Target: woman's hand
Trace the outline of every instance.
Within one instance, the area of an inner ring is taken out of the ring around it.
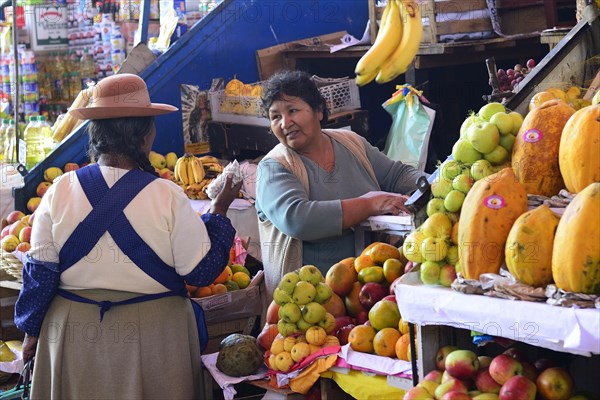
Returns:
[[[38,337],[33,336],[25,335],[22,348],[23,348],[23,358],[24,362],[26,362],[33,358],[36,352],[38,340]]]
[[[409,213],[409,211],[404,204],[408,198],[407,196],[395,194],[380,194],[369,198],[371,212],[370,213],[371,216],[378,215],[390,214],[394,215],[398,215],[402,212]]]
[[[227,211],[234,199],[238,198],[238,194],[244,181],[240,181],[237,185],[232,185],[232,176],[228,175],[224,186],[220,193],[212,200],[211,207],[209,212],[213,214],[220,214],[226,216]]]

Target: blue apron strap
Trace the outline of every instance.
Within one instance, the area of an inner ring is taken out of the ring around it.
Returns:
[[[123,210],[140,191],[157,177],[135,169],[128,171],[110,190],[102,177],[98,164],[93,164],[76,172],[85,193],[93,209],[77,227],[65,243],[59,254],[62,272],[67,269],[87,255],[93,248],[115,219],[121,215]]]
[[[192,299],[190,299],[195,314],[198,332],[200,344],[201,354],[205,350],[209,340],[207,327],[205,321],[204,312],[200,304],[196,302]]]

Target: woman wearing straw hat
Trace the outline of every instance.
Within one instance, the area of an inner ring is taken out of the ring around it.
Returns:
[[[210,212],[199,217],[192,209],[184,192],[172,182],[158,178],[147,157],[155,137],[154,116],[174,112],[178,108],[164,104],[151,103],[145,82],[133,74],[120,74],[103,79],[93,90],[90,106],[69,111],[78,118],[91,120],[88,126],[90,155],[97,163],[63,175],[49,189],[37,210],[32,235],[32,247],[23,271],[23,287],[15,307],[15,324],[25,332],[24,360],[36,355],[31,398],[75,399],[96,398],[109,399],[184,399],[199,398],[200,389],[200,353],[207,340],[202,310],[188,299],[184,282],[200,286],[208,285],[219,275],[226,264],[235,231],[225,214],[240,188],[229,183],[211,204]]]

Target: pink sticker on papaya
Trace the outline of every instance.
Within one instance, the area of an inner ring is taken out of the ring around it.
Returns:
[[[484,199],[484,205],[489,208],[494,209],[499,209],[505,206],[505,201],[503,197],[498,195],[490,195]]]
[[[523,135],[524,142],[533,143],[540,141],[542,139],[543,135],[539,130],[535,129],[530,129],[526,131],[525,131]]]

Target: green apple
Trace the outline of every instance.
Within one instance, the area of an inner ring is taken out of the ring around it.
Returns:
[[[458,247],[455,245],[451,246],[449,246],[446,258],[447,262],[453,265],[455,265],[458,261]]]
[[[430,237],[445,238],[450,236],[452,228],[452,223],[447,215],[445,214],[436,213],[429,217],[421,226],[421,230],[426,237]]]
[[[473,185],[474,182],[470,175],[464,174],[462,174],[455,177],[452,184],[454,190],[458,190],[466,194],[470,189]]]
[[[308,303],[314,301],[316,294],[316,287],[309,282],[300,280],[296,285],[292,295],[292,299],[296,304],[303,305]]]
[[[511,153],[514,145],[515,140],[515,136],[511,134],[506,134],[508,135],[501,136],[499,141],[499,145],[503,147],[510,153]]]
[[[319,282],[315,287],[316,289],[316,294],[315,301],[321,304],[323,304],[329,300],[332,295],[332,290],[327,284],[323,282]]]
[[[295,323],[302,333],[305,333],[307,329],[314,325],[307,322],[302,318],[301,318]]]
[[[487,122],[472,124],[467,133],[467,138],[475,150],[481,153],[487,153],[493,150],[498,145],[500,136],[498,129],[494,124]]]
[[[484,154],[484,159],[488,160],[492,165],[500,165],[504,163],[509,159],[510,155],[506,149],[498,144],[491,152]]]
[[[302,312],[302,319],[308,323],[312,324],[316,324],[323,319],[324,319],[327,312],[325,308],[320,304],[316,302],[309,302],[303,307]]]
[[[462,172],[462,168],[461,164],[457,161],[453,160],[448,160],[443,162],[440,166],[440,175],[444,178],[451,181]]]
[[[452,154],[454,159],[467,165],[472,165],[476,161],[482,158],[482,154],[473,148],[473,147],[469,141],[465,139],[459,139],[453,146],[452,150]]]
[[[481,120],[477,115],[473,114],[472,114],[463,121],[460,128],[460,138],[464,138],[467,130],[473,123],[480,122]]]
[[[293,300],[290,294],[278,288],[275,288],[273,294],[273,298],[276,304],[280,305],[281,306],[286,303],[293,302]]]
[[[445,239],[434,237],[428,237],[421,243],[421,252],[426,261],[440,261],[445,259],[447,255],[448,249]]]
[[[422,242],[425,238],[424,232],[420,231],[413,231],[406,237],[403,243],[403,255],[410,261],[416,263],[420,263],[424,260],[420,251]]]
[[[501,136],[502,135],[512,134],[513,124],[513,118],[509,114],[505,113],[495,113],[490,119],[490,123],[495,124]]]
[[[303,265],[298,272],[299,279],[310,283],[316,285],[324,279],[321,272],[316,266],[312,265]]]
[[[433,197],[427,204],[426,209],[426,213],[428,217],[429,217],[436,213],[444,213],[447,211],[444,206],[444,200],[445,199]]]
[[[291,295],[293,293],[295,286],[298,282],[300,280],[298,275],[294,272],[289,272],[284,275],[281,280],[278,286],[278,288],[282,290]]]
[[[491,163],[487,160],[483,159],[484,160],[479,160],[474,163],[471,167],[471,175],[475,181],[485,178],[487,176],[492,174],[492,167]]]
[[[522,115],[515,111],[513,111],[508,114],[513,120],[512,130],[511,133],[512,135],[516,135],[519,131],[524,119]]]
[[[447,210],[451,212],[456,212],[460,210],[464,201],[465,197],[464,193],[458,190],[452,190],[446,197],[444,200],[444,205]]]
[[[336,327],[336,319],[332,314],[328,313],[326,313],[325,317],[321,320],[318,322],[318,326],[322,327],[326,332],[328,335],[333,334],[334,331]]]
[[[278,315],[279,319],[285,321],[283,322],[288,322],[295,323],[301,318],[302,314],[300,307],[296,304],[292,303],[286,303],[279,308]]]
[[[455,269],[457,273],[462,273],[460,261],[461,260],[457,261],[454,265]]]
[[[287,336],[291,336],[297,333],[300,333],[300,330],[296,324],[283,321],[284,320],[279,320],[277,324],[277,328],[280,334],[285,337]]]
[[[496,102],[491,102],[481,107],[478,113],[479,118],[480,118],[486,121],[489,121],[494,114],[499,113],[505,113],[506,111],[505,107],[500,103]]]
[[[438,263],[431,261],[424,261],[420,266],[420,274],[421,280],[424,284],[429,285],[437,285],[439,282],[441,268]]]
[[[438,176],[431,185],[431,188],[433,196],[439,198],[444,198],[451,189],[452,191],[452,181]]]

